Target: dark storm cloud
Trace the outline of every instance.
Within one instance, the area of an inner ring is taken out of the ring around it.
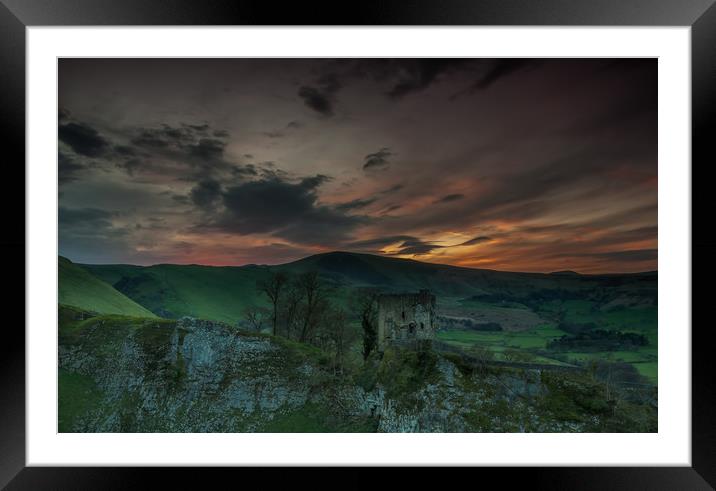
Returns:
[[[134,176],[137,171],[149,167],[146,161],[135,158],[131,158],[117,164],[117,166],[125,170],[129,176]]]
[[[58,212],[58,222],[62,229],[67,231],[87,233],[91,235],[100,234],[105,234],[110,230],[115,230],[114,234],[121,233],[118,229],[114,229],[112,222],[115,213],[103,209],[95,208],[80,208],[74,209],[63,207],[59,207]]]
[[[169,141],[162,137],[161,133],[157,130],[144,129],[140,131],[136,137],[131,140],[133,144],[141,147],[156,148],[165,148],[169,146]]]
[[[430,253],[438,249],[443,248],[443,246],[421,240],[417,238],[411,238],[404,241],[398,248],[399,254],[408,255],[422,255]]]
[[[58,154],[58,180],[60,185],[75,181],[79,179],[81,174],[88,166],[78,162],[75,158],[69,156],[63,152],[59,151]]]
[[[263,132],[263,135],[271,139],[282,138],[286,136],[291,132],[296,130],[304,126],[298,121],[293,120],[288,123],[283,129],[280,129]]]
[[[136,146],[154,150],[161,149],[170,149],[182,151],[191,156],[206,160],[218,160],[222,158],[226,144],[223,137],[207,137],[210,129],[208,124],[197,125],[183,123],[177,126],[165,124],[152,128],[139,128],[135,129],[136,136],[130,141]]]
[[[124,257],[130,249],[127,241],[131,235],[130,231],[124,227],[118,227],[113,224],[113,220],[118,213],[98,208],[71,208],[60,206],[58,210],[58,237],[60,253],[82,261],[104,263],[111,262],[113,258]]]
[[[139,156],[143,156],[145,157],[148,155],[141,154],[133,147],[126,145],[115,145],[113,149],[114,155],[111,157],[115,157],[121,161],[116,163],[116,167],[123,169],[129,176],[134,176],[135,172],[150,165]]]
[[[298,94],[303,100],[306,105],[307,106],[317,112],[325,116],[333,116],[333,104],[328,94],[327,94],[316,88],[307,86],[303,86],[299,88]]]
[[[500,79],[505,77],[517,71],[535,64],[537,61],[530,59],[518,59],[502,59],[494,60],[486,72],[473,86],[474,88],[483,90],[488,88]]]
[[[364,208],[372,204],[376,201],[376,198],[369,198],[365,199],[356,199],[349,202],[343,203],[336,205],[336,210],[345,211],[349,211]]]
[[[223,156],[226,143],[220,140],[212,138],[202,138],[196,143],[191,143],[186,145],[185,147],[189,154],[204,160],[220,160]]]
[[[383,169],[388,167],[390,163],[389,158],[394,155],[387,146],[374,153],[368,154],[364,158],[363,170],[378,169]]]
[[[357,250],[376,253],[387,246],[396,245],[396,250],[390,254],[399,255],[423,255],[445,247],[440,245],[424,241],[416,237],[409,235],[396,235],[351,242],[344,245],[352,250]]]
[[[479,236],[459,244],[459,246],[463,246],[476,245],[482,243],[489,242],[493,240],[491,237],[485,236]]]
[[[133,157],[137,155],[137,151],[132,147],[127,145],[115,145],[114,150],[117,155],[128,157]]]
[[[191,200],[197,207],[204,209],[212,209],[220,199],[221,191],[221,184],[214,180],[204,180],[199,183],[192,189],[190,194]]]
[[[59,176],[61,184],[82,179],[90,168],[94,168],[107,170],[112,167],[120,168],[132,177],[142,171],[153,171],[170,175],[176,175],[186,171],[182,167],[196,167],[192,179],[207,177],[216,169],[230,165],[224,159],[227,131],[213,131],[208,123],[180,123],[176,125],[162,124],[156,127],[138,127],[116,131],[112,140],[88,124],[74,119],[68,110],[62,109],[59,116],[58,137],[72,152],[59,152]],[[128,140],[122,142],[123,133]],[[92,158],[91,163],[86,160]]]
[[[252,164],[247,164],[245,165],[235,165],[230,169],[233,175],[238,178],[243,178],[249,176],[258,176],[258,171],[256,165]]]
[[[70,122],[63,124],[59,124],[58,133],[59,140],[68,145],[77,154],[89,157],[97,157],[106,153],[109,148],[109,142],[92,127],[87,124],[78,122]]]
[[[208,123],[197,124],[183,123],[172,125],[166,123],[153,127],[136,127],[130,130],[130,144],[116,144],[112,156],[114,160],[121,160],[115,164],[132,176],[140,171],[153,172],[159,174],[171,175],[181,180],[200,180],[212,177],[217,171],[229,169],[232,164],[226,161],[225,155],[227,132],[223,130],[213,130]]]
[[[329,117],[334,114],[335,94],[343,87],[335,74],[327,74],[318,79],[315,86],[301,86],[298,91],[298,95],[303,100],[305,105],[324,116]]]
[[[432,84],[443,74],[456,69],[463,67],[467,60],[461,59],[456,59],[444,58],[442,59],[427,59],[405,60],[400,64],[402,74],[399,81],[389,90],[388,95],[390,98],[399,99],[407,95],[424,90]]]
[[[414,236],[400,235],[396,236],[389,236],[350,242],[344,245],[350,250],[354,250],[366,252],[372,252],[374,253],[387,246],[398,243],[402,243],[406,241],[416,240]]]
[[[636,128],[647,135],[638,135],[656,153],[657,123],[658,97],[658,65],[651,60],[630,60],[623,62],[609,63],[606,69],[623,72],[622,84],[632,84],[640,90],[621,90],[615,93],[610,104],[606,104],[600,113],[583,115],[566,133],[570,136],[575,135],[594,134],[601,131],[637,124]],[[639,122],[639,118],[648,118],[649,123]]]
[[[363,77],[368,77],[379,82],[386,82],[391,85],[386,94],[390,99],[397,100],[426,90],[444,79],[455,79],[458,83],[462,82],[465,86],[458,95],[469,91],[487,89],[501,79],[513,73],[537,64],[537,60],[527,59],[487,59],[479,60],[473,59],[443,58],[427,59],[398,59],[358,60],[349,72],[356,76]]]
[[[433,202],[434,204],[445,203],[461,200],[461,199],[465,198],[465,194],[456,193],[454,194],[450,194],[442,197],[438,199]]]
[[[171,194],[171,199],[177,203],[184,205],[186,205],[190,203],[190,197],[185,195],[176,194],[172,195]]]
[[[315,244],[327,241],[336,242],[348,236],[363,219],[345,214],[345,210],[318,204],[317,189],[331,178],[319,174],[292,181],[274,176],[245,182],[230,186],[221,194],[225,211],[218,215],[210,226],[228,232],[243,234],[266,233],[299,243],[308,243]]]
[[[210,126],[206,123],[200,124],[187,124],[183,123],[183,125],[194,130],[194,131],[205,134],[210,130]]]

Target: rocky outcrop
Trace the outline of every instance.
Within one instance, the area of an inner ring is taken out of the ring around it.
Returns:
[[[267,431],[492,432],[536,431],[541,432],[590,431],[601,428],[600,419],[614,412],[583,386],[558,377],[546,386],[540,373],[510,369],[486,371],[468,367],[444,354],[394,349],[364,365],[357,376],[337,374],[327,368],[325,356],[315,348],[277,338],[239,331],[234,326],[184,317],[176,321],[103,316],[86,319],[67,316],[74,322],[60,331],[59,361],[60,375],[60,431],[95,432],[232,432]],[[572,403],[581,405],[579,411],[591,411],[595,415],[575,420],[570,413]]]
[[[301,363],[290,356],[279,346],[264,337],[247,335],[223,324],[185,318],[175,322],[166,322],[134,328],[116,325],[111,327],[125,334],[124,339],[108,339],[102,331],[110,326],[97,326],[84,332],[75,344],[61,345],[59,356],[60,369],[89,377],[102,398],[94,410],[76,416],[72,431],[98,431],[219,432],[252,431],[277,414],[303,406],[308,399],[311,379],[302,375],[313,369],[307,362]]]

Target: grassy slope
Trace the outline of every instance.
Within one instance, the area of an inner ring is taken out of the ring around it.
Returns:
[[[126,265],[84,265],[86,269],[96,276],[113,285],[121,292],[160,316],[170,318],[178,318],[185,315],[235,324],[241,318],[247,306],[266,302],[258,294],[255,283],[268,274],[268,269],[261,267],[216,267],[189,265],[158,265],[147,267],[141,267]]]
[[[63,257],[59,257],[59,303],[82,308],[91,311],[107,314],[120,314],[144,317],[155,317],[152,313],[134,301],[124,295],[105,282],[90,274],[86,270]]]

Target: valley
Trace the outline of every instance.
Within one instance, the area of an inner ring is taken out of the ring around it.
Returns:
[[[60,431],[361,431],[656,431],[657,337],[656,273],[593,276],[514,273],[463,268],[359,254],[330,253],[279,266],[212,267],[192,265],[160,265],[145,267],[125,265],[78,265],[60,257],[59,355]],[[363,291],[402,292],[430,289],[437,297],[436,340],[433,350],[392,348],[362,356],[361,323],[354,299]],[[278,273],[293,277],[315,272],[325,286],[326,300],[346,312],[340,358],[333,338],[302,343],[286,334],[272,335],[269,323],[258,324],[248,313],[262,312],[266,321],[270,305],[258,286]]]

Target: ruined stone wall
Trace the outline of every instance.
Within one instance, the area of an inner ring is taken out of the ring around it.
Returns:
[[[435,306],[435,297],[425,290],[415,294],[391,294],[381,295],[378,300],[379,311],[378,316],[378,340],[381,347],[392,340],[423,339],[430,339],[434,338]]]

